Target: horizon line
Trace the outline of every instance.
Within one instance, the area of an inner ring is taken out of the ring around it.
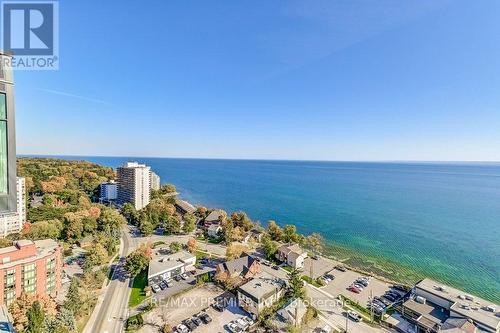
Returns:
[[[142,159],[180,159],[203,160],[252,161],[273,161],[296,162],[326,162],[361,163],[412,163],[435,164],[500,164],[500,160],[496,161],[466,160],[400,160],[396,159],[392,160],[353,160],[329,159],[331,160],[323,159],[294,159],[278,158],[274,159],[270,158],[233,158],[211,157],[188,157],[168,156],[170,157],[162,156],[139,156],[117,155],[96,155],[50,154],[16,154],[16,157],[44,157],[48,158],[61,157],[86,157],[119,158]]]

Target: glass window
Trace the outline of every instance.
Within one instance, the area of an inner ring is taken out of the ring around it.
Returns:
[[[2,93],[0,93],[0,119],[1,119],[5,120],[7,117],[6,99],[6,95]]]
[[[7,147],[7,122],[0,119],[0,194],[8,194],[8,168]]]

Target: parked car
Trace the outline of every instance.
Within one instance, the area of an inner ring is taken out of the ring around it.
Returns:
[[[279,270],[279,266],[277,265],[275,265],[271,267],[275,270]]]
[[[353,286],[352,286],[348,288],[349,291],[359,294],[361,291],[357,288]]]
[[[160,288],[163,290],[167,288],[168,288],[168,286],[166,282],[162,281],[160,284]]]
[[[331,274],[325,274],[325,277],[328,277],[332,282],[335,278],[335,276]]]
[[[174,280],[178,282],[179,280],[180,282],[181,278],[179,275],[175,275],[177,276],[174,276]]]
[[[185,280],[188,279],[188,275],[186,273],[182,273],[181,276],[181,278]]]
[[[189,333],[190,331],[187,326],[184,325],[184,324],[180,324],[176,326],[176,328],[177,332],[182,333]]]
[[[254,323],[255,325],[255,321],[251,318],[247,316],[241,318],[243,319],[243,320],[247,322],[249,327],[253,325]]]
[[[265,260],[263,260],[262,263],[263,264],[266,266],[271,266],[271,263],[269,261]]]
[[[342,272],[346,272],[347,270],[344,266],[340,265],[336,265],[338,266],[335,266],[335,269]]]
[[[187,326],[191,331],[195,330],[197,327],[197,326],[192,320],[188,319],[187,319],[183,321],[183,324]]]
[[[362,319],[362,317],[357,313],[353,311],[348,311],[347,314],[348,318],[356,322],[360,322]]]
[[[314,255],[310,257],[314,260],[319,260],[319,256],[315,254]]]
[[[206,324],[210,323],[212,320],[212,319],[207,313],[203,313],[198,317]]]
[[[157,292],[161,290],[161,289],[157,284],[153,284],[152,286],[153,292],[157,293]]]
[[[358,283],[354,283],[353,286],[360,290],[361,291],[365,290],[364,289],[364,286]]]
[[[191,319],[194,324],[198,326],[202,325],[202,321],[201,318],[200,318],[197,316],[193,316],[192,319]]]
[[[231,322],[227,324],[227,328],[228,328],[230,332],[235,333],[239,333],[243,331],[233,320],[232,322]]]

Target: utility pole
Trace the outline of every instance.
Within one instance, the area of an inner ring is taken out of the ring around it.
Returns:
[[[373,304],[373,291],[374,290],[370,289],[370,307],[371,321],[373,324],[374,316],[374,312],[373,314],[374,309]]]

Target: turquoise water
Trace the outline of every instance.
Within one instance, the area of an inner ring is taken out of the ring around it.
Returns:
[[[229,211],[244,210],[255,220],[266,221],[273,218],[280,224],[295,224],[301,233],[320,232],[326,239],[344,247],[394,262],[492,300],[500,300],[500,164],[447,164],[425,163],[417,164],[383,163],[318,162],[183,159],[134,158],[151,166],[164,183],[174,183],[183,197],[194,203],[212,207],[220,207]],[[115,168],[128,159],[109,157],[77,157]]]

